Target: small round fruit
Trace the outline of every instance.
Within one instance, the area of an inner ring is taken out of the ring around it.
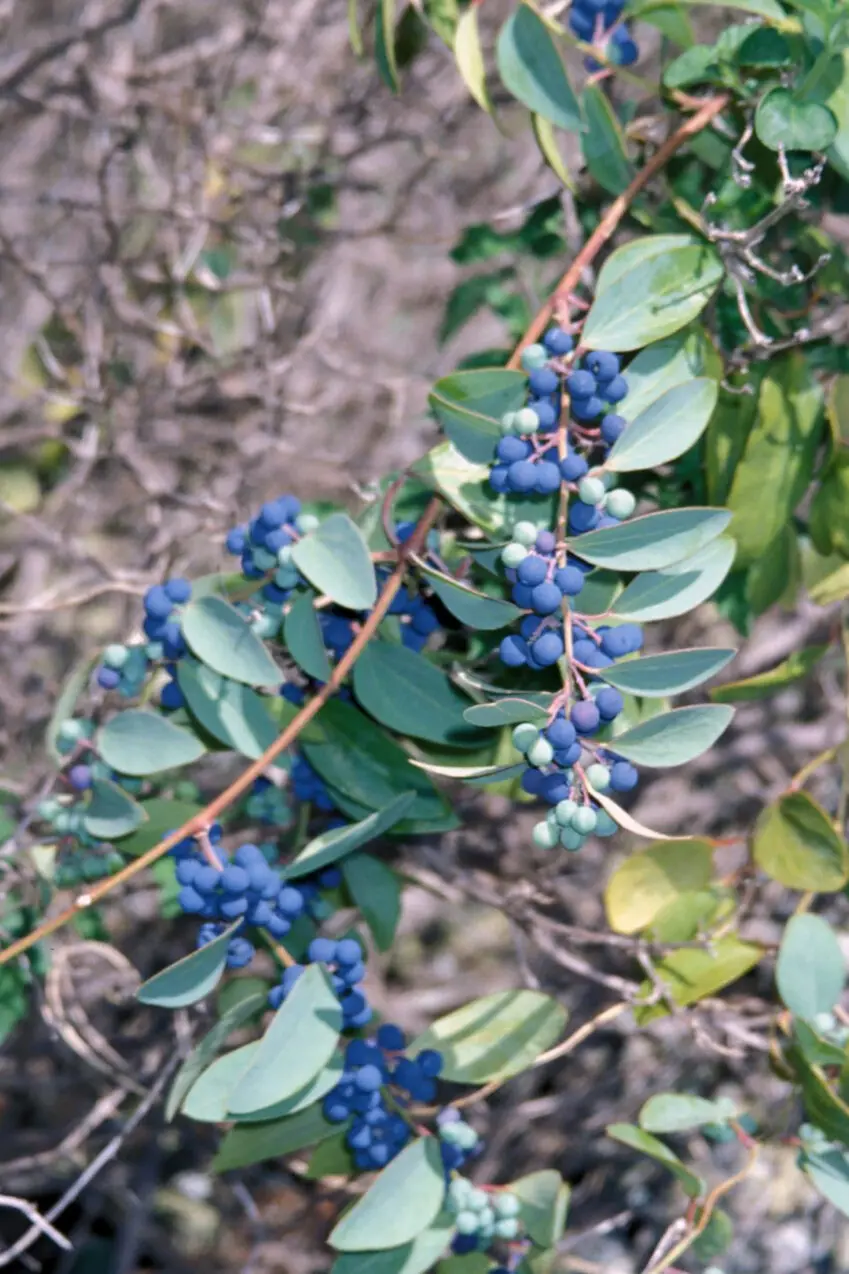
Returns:
[[[516,523],[513,529],[513,541],[528,548],[534,547],[538,533],[538,529],[536,525],[530,521],[524,520]]]
[[[533,344],[528,346],[522,351],[520,360],[522,368],[526,371],[530,371],[543,366],[548,362],[550,355],[547,349],[542,344]]]
[[[587,806],[582,806],[576,811],[572,821],[572,826],[574,830],[582,835],[588,835],[595,830],[597,820],[595,812]]]
[[[529,763],[536,768],[540,768],[550,764],[553,759],[554,753],[554,749],[548,741],[540,736],[528,749],[526,753]]]
[[[605,489],[604,484],[599,477],[588,476],[581,480],[578,487],[578,495],[580,500],[586,504],[591,505],[596,505],[604,499],[605,495]]]
[[[610,785],[610,772],[607,767],[601,764],[592,764],[587,768],[586,775],[588,780],[592,787],[599,791],[606,791]]]
[[[551,826],[547,821],[536,823],[532,830],[532,840],[535,846],[541,849],[547,850],[555,848],[559,843],[559,828]]]
[[[528,555],[528,550],[521,544],[515,541],[507,544],[501,551],[501,561],[508,569],[514,569],[518,567]]]
[[[565,828],[571,826],[575,815],[579,807],[575,801],[570,798],[560,801],[557,805],[554,810],[556,820],[560,828]]]
[[[538,728],[530,723],[524,722],[517,725],[512,732],[511,738],[514,745],[520,752],[525,753],[537,740],[540,736],[540,732]]]
[[[607,513],[621,520],[626,519],[632,515],[636,507],[636,499],[632,493],[624,488],[611,490],[606,496],[604,506]]]

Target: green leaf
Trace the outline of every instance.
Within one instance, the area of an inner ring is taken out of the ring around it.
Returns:
[[[18,1022],[26,1017],[29,1007],[29,998],[26,978],[23,970],[16,966],[9,964],[0,967],[0,1044],[5,1041]]]
[[[225,969],[228,943],[240,926],[241,921],[237,921],[211,942],[193,952],[143,983],[135,995],[141,1003],[170,1008],[184,1007],[193,1004],[206,997],[217,985]]]
[[[325,831],[311,841],[285,869],[284,876],[287,881],[311,874],[324,868],[378,837],[395,824],[408,812],[415,799],[415,792],[406,792],[401,794],[381,810],[369,815],[363,820],[346,826]]]
[[[140,777],[180,767],[196,760],[206,752],[205,747],[195,735],[152,712],[129,708],[108,721],[97,734],[97,745],[101,759],[113,769],[124,775]]]
[[[280,1158],[336,1135],[339,1131],[339,1124],[331,1123],[324,1118],[320,1105],[312,1105],[292,1115],[266,1122],[243,1124],[233,1129],[225,1136],[211,1165],[211,1172],[221,1172],[244,1167],[270,1159]]]
[[[846,563],[813,586],[809,589],[811,600],[821,606],[830,605],[838,601],[842,601],[849,596],[849,563]]]
[[[420,1137],[411,1143],[381,1171],[367,1191],[338,1222],[328,1238],[328,1243],[339,1252],[358,1252],[391,1249],[410,1242],[432,1225],[441,1210],[445,1193],[445,1180],[438,1137]]]
[[[585,575],[581,595],[581,612],[588,617],[607,614],[616,596],[621,590],[621,579],[615,572],[596,569]]]
[[[293,564],[319,591],[344,608],[356,611],[369,610],[377,599],[377,582],[368,547],[359,529],[346,513],[334,513],[325,519],[317,529],[306,535],[293,546],[292,553]]]
[[[580,126],[580,112],[578,102],[568,80],[564,66],[548,26],[538,14],[526,4],[520,3],[501,29],[497,42],[496,57],[500,78],[510,93],[531,111],[565,129],[578,132]]]
[[[724,273],[722,264],[714,249],[687,236],[657,235],[632,241],[613,253],[599,274],[594,300],[582,332],[582,344],[589,349],[605,349],[621,352],[644,347],[647,343],[667,337],[682,328],[699,314],[715,291]]]
[[[352,1153],[346,1142],[348,1126],[335,1124],[336,1131],[319,1143],[310,1157],[304,1177],[309,1180],[321,1180],[327,1176],[353,1176],[356,1171]]]
[[[709,885],[712,875],[712,845],[707,840],[668,840],[629,856],[611,875],[604,893],[605,910],[610,927],[617,933],[632,934],[645,929],[665,907],[686,892],[703,889]]]
[[[185,697],[189,711],[209,734],[242,755],[257,760],[279,735],[277,724],[268,711],[265,699],[245,684],[222,676],[203,664],[196,664],[184,658],[177,663],[177,683]]]
[[[140,803],[147,818],[136,831],[123,839],[120,847],[122,854],[133,857],[141,855],[158,843],[170,832],[179,828],[200,812],[201,806],[187,802],[161,798],[154,798]]]
[[[467,698],[457,690],[445,674],[423,656],[405,647],[373,640],[362,652],[354,668],[352,681],[354,693],[363,708],[382,725],[403,735],[461,747],[476,745],[481,739],[464,721],[463,713],[468,704]]]
[[[378,726],[351,704],[332,700],[319,711],[317,722],[321,729],[321,740],[316,742],[302,741],[302,749],[309,762],[333,789],[366,809],[362,813],[382,809],[399,795],[411,790],[415,792],[416,798],[404,823],[399,824],[398,831],[403,830],[408,820],[417,822],[419,830],[444,830],[457,824],[451,816],[451,807],[437,791],[427,776],[411,767],[408,755]]]
[[[330,678],[331,667],[325,648],[321,630],[314,607],[312,594],[299,594],[284,618],[283,636],[288,652],[301,669],[310,677],[323,682]]]
[[[841,997],[846,981],[846,966],[839,942],[831,926],[820,916],[805,913],[792,916],[783,933],[776,965],[776,982],[779,994],[786,1007],[798,1017],[812,1019],[821,1013],[830,1013]]]
[[[416,1236],[411,1242],[386,1250],[346,1252],[337,1257],[329,1274],[426,1274],[449,1245],[454,1233],[454,1218],[449,1214],[441,1212],[429,1227]]]
[[[489,484],[489,466],[472,464],[449,441],[436,446],[421,460],[411,466],[411,473],[426,485],[440,494],[463,516],[490,535],[508,539],[513,526],[519,521],[529,520],[541,525],[550,525],[555,515],[555,496],[531,496],[521,499],[496,495]]]
[[[837,122],[838,128],[836,136],[828,151],[828,160],[845,180],[849,180],[849,49],[844,49],[842,56],[843,60],[843,73],[840,81],[835,87],[827,100],[827,105]]]
[[[787,686],[805,678],[829,649],[828,645],[806,647],[793,653],[772,669],[738,681],[731,682],[711,690],[710,695],[715,702],[726,703],[763,699],[778,693]]]
[[[379,74],[388,88],[397,93],[400,88],[395,47],[395,0],[378,0],[375,18],[375,54]]]
[[[386,864],[370,855],[357,854],[342,863],[342,870],[346,885],[353,901],[360,911],[380,951],[387,951],[393,942],[401,910],[401,886],[397,875]]]
[[[620,1123],[611,1125],[606,1128],[606,1134],[615,1141],[638,1151],[661,1163],[675,1175],[688,1195],[693,1198],[699,1197],[704,1189],[704,1182],[682,1163],[678,1156],[660,1140],[649,1133],[633,1125]]]
[[[633,177],[633,168],[627,156],[622,130],[606,95],[598,84],[588,83],[581,96],[581,112],[583,121],[581,133],[581,146],[588,170],[603,189],[616,196],[624,191]]]
[[[796,1046],[786,1050],[785,1058],[795,1072],[798,1084],[801,1089],[804,1106],[810,1121],[822,1129],[828,1138],[849,1145],[849,1107],[832,1088],[828,1079],[819,1065],[808,1062]]]
[[[753,853],[755,861],[768,876],[788,888],[816,892],[836,892],[844,886],[849,878],[849,849],[824,810],[807,793],[797,792],[784,795],[762,812],[754,827]]]
[[[823,424],[822,393],[803,356],[797,353],[774,360],[760,387],[757,419],[749,435],[743,456],[736,468],[727,501],[734,516],[730,532],[737,543],[736,566],[748,566],[758,560],[786,525],[809,485]],[[768,502],[763,499],[765,489],[771,494]]]
[[[472,97],[485,112],[492,113],[486,83],[486,69],[480,39],[476,6],[470,6],[461,14],[455,31],[454,42],[454,54],[456,63],[462,78]]]
[[[194,1083],[183,1105],[183,1114],[199,1122],[224,1122],[235,1118],[239,1123],[264,1122],[297,1113],[321,1100],[340,1080],[344,1065],[341,1056],[333,1057],[328,1066],[290,1096],[250,1113],[234,1116],[230,1108],[230,1097],[256,1058],[262,1041],[253,1041],[215,1060]]]
[[[744,453],[749,435],[758,416],[759,387],[763,374],[753,369],[753,374],[747,377],[747,384],[752,393],[735,393],[721,389],[716,407],[710,419],[705,438],[705,453],[708,495],[712,503],[722,504],[726,502],[737,467]]]
[[[182,631],[186,641],[195,656],[214,671],[233,680],[253,686],[278,687],[284,678],[260,638],[254,633],[246,617],[222,598],[210,595],[197,599],[186,606],[182,616]]]
[[[718,64],[715,47],[710,45],[697,45],[687,49],[665,67],[662,78],[664,86],[673,91],[701,83],[708,83],[722,79],[721,69]]]
[[[849,1162],[843,1152],[835,1148],[822,1151],[809,1151],[804,1154],[800,1166],[820,1194],[842,1214],[849,1217]]]
[[[434,1048],[443,1053],[444,1065],[441,1075],[444,1079],[462,1083],[477,1084],[510,1077],[529,1067],[561,1034],[567,1019],[566,1009],[551,997],[536,991],[522,989],[499,991],[477,999],[438,1019],[408,1047],[408,1054],[414,1057],[425,1048]]]
[[[611,668],[600,670],[598,675],[610,684],[625,692],[641,697],[664,697],[685,692],[714,676],[734,658],[736,650],[723,648],[704,647],[674,651],[619,662]]]
[[[257,1009],[262,1009],[266,1003],[266,992],[257,992],[236,1003],[226,1011],[212,1029],[201,1039],[184,1060],[171,1085],[165,1107],[165,1121],[170,1122],[180,1108],[186,1096],[206,1070],[208,1064],[216,1055],[230,1034],[254,1015]],[[224,1114],[217,1117],[224,1120],[228,1108],[224,1105]]]
[[[542,157],[566,189],[575,192],[575,182],[570,174],[558,144],[555,126],[548,120],[537,114],[532,114],[531,121],[533,133]]]
[[[70,675],[64,683],[61,692],[56,700],[45,734],[45,747],[54,761],[61,764],[65,764],[65,758],[58,750],[56,745],[59,728],[65,720],[72,716],[78,699],[88,683],[91,672],[97,661],[94,657],[87,657],[76,664]]]
[[[464,715],[466,720],[477,727],[499,727],[527,722],[537,725],[547,724],[549,713],[545,708],[524,699],[505,698],[493,703],[475,705],[466,709]]]
[[[253,1061],[230,1096],[230,1112],[236,1116],[250,1114],[273,1105],[305,1088],[327,1064],[335,1049],[342,1026],[342,1012],[325,971],[320,965],[311,964],[307,967],[275,1014],[263,1038]],[[297,1039],[297,1049],[292,1048],[292,1040]]]
[[[772,605],[786,598],[786,603],[794,606],[801,576],[800,553],[796,531],[792,525],[787,525],[766,548],[763,555],[749,568],[746,583],[745,595],[753,616],[759,616]]]
[[[466,626],[477,631],[497,630],[518,622],[524,613],[512,603],[474,591],[450,577],[428,567],[422,567],[420,572],[449,611]]]
[[[753,943],[745,942],[735,936],[730,935],[712,942],[710,949],[684,949],[673,951],[655,964],[655,972],[667,987],[672,999],[681,1006],[687,1006],[713,994],[736,981],[757,964],[764,955],[763,948]],[[635,1021],[641,1026],[668,1014],[668,1009],[661,1003],[638,1008],[635,1012]],[[652,984],[647,981],[642,989],[646,995],[651,994]]]
[[[97,779],[92,781],[91,799],[84,812],[84,826],[89,835],[102,840],[113,840],[129,835],[145,822],[146,816],[144,808],[135,801],[121,788],[109,780]]]
[[[771,150],[778,151],[783,145],[787,151],[825,151],[834,142],[838,131],[837,121],[828,107],[816,102],[799,100],[790,89],[780,87],[771,89],[760,101],[755,114],[755,131],[759,140]]]
[[[692,556],[719,536],[729,524],[731,516],[726,510],[693,507],[650,513],[613,527],[588,532],[569,541],[569,549],[583,559],[596,565],[628,571],[661,570]]]
[[[761,16],[780,27],[792,27],[792,19],[789,19],[777,0],[734,0],[727,7]],[[665,3],[665,0],[632,0],[629,9],[631,17],[644,16]],[[714,0],[679,0],[679,2],[689,7],[714,4]]]
[[[665,392],[632,421],[610,451],[603,467],[613,472],[630,472],[655,468],[684,454],[699,438],[707,426],[717,400],[718,386],[714,380],[703,377],[673,387]]]
[[[712,1212],[706,1226],[694,1241],[691,1249],[695,1257],[701,1262],[711,1262],[723,1254],[731,1243],[734,1235],[734,1228],[733,1223],[727,1212],[717,1207]]]
[[[628,417],[635,420],[653,403],[676,386],[689,384],[695,378],[708,377],[717,381],[722,374],[722,365],[715,348],[701,326],[695,324],[661,341],[654,342],[639,351],[627,366],[628,393],[626,402]]]
[[[728,536],[722,535],[697,553],[660,571],[637,575],[612,605],[612,615],[638,622],[658,621],[688,613],[711,597],[729,573],[735,556],[735,542]]]
[[[553,1247],[561,1240],[565,1227],[571,1191],[557,1170],[545,1169],[524,1176],[510,1183],[507,1188],[520,1199],[520,1216],[525,1232],[536,1245],[544,1248]]]
[[[722,1104],[696,1096],[672,1092],[656,1094],[645,1102],[638,1117],[640,1127],[650,1133],[668,1133],[688,1131],[715,1122],[725,1122],[729,1117],[729,1112]]]
[[[616,752],[635,764],[653,768],[667,768],[686,764],[712,747],[728,726],[733,716],[733,709],[722,705],[705,705],[679,708],[652,718],[616,737],[613,744]]]
[[[455,372],[439,380],[428,396],[428,402],[446,434],[461,454],[475,463],[491,463],[496,445],[501,437],[500,416],[523,406],[527,395],[527,377],[523,372],[496,368]]]

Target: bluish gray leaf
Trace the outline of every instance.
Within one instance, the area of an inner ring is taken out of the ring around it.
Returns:
[[[610,451],[603,467],[616,473],[653,469],[682,455],[697,441],[707,426],[718,397],[718,385],[714,380],[702,377],[668,389],[631,422]]]
[[[776,965],[776,984],[783,1003],[796,1016],[812,1020],[819,1013],[830,1013],[841,997],[846,981],[846,965],[838,939],[830,925],[822,916],[803,913],[791,917],[783,933]]]
[[[267,707],[267,702],[247,685],[222,676],[205,665],[182,659],[177,663],[177,682],[184,695],[190,712],[211,735],[242,755],[257,760],[277,737],[279,730]]]
[[[333,513],[315,530],[306,535],[292,548],[292,562],[314,587],[344,608],[356,611],[369,610],[377,599],[377,580],[368,547],[355,523],[345,513]]]
[[[601,670],[598,675],[610,684],[625,692],[641,697],[662,697],[682,693],[702,683],[718,673],[737,654],[734,649],[704,647],[669,652],[616,662],[612,667]]]
[[[728,536],[722,535],[697,553],[660,571],[646,572],[635,577],[613,604],[612,613],[619,617],[637,622],[657,621],[688,613],[711,597],[729,573],[735,557],[735,541]]]
[[[97,734],[97,745],[101,759],[113,769],[124,775],[141,777],[180,767],[197,760],[207,749],[195,735],[152,712],[138,709],[128,709],[109,720]]]
[[[118,785],[106,779],[93,779],[90,803],[85,807],[84,820],[85,830],[93,837],[106,841],[119,839],[132,833],[146,821],[145,809],[135,801]]]
[[[540,16],[527,4],[520,3],[501,29],[497,44],[496,54],[499,73],[506,88],[531,111],[567,130],[578,131],[580,127],[580,109],[549,28]]]
[[[692,556],[720,535],[730,522],[732,516],[726,510],[693,507],[651,513],[613,527],[588,532],[570,540],[569,547],[576,555],[596,565],[628,571],[661,570]]]
[[[195,656],[203,663],[221,675],[252,686],[280,686],[282,674],[275,664],[264,644],[253,631],[247,618],[221,597],[210,595],[196,599],[187,605],[182,616],[182,631],[186,641]]]
[[[391,1249],[412,1241],[432,1224],[441,1210],[445,1193],[445,1180],[438,1137],[420,1137],[411,1143],[383,1169],[366,1192],[339,1221],[329,1236],[328,1243],[338,1251],[353,1252]]]
[[[314,838],[285,869],[284,876],[289,880],[311,874],[339,860],[368,842],[377,838],[403,818],[415,801],[415,792],[405,792],[396,797],[389,805],[360,821],[344,827],[331,829]]]
[[[211,942],[178,961],[142,984],[136,994],[142,1003],[171,1008],[185,1007],[202,999],[212,991],[220,979],[225,968],[228,943],[242,923],[237,921]]]
[[[326,651],[319,622],[314,607],[312,594],[298,594],[285,617],[283,631],[284,640],[290,655],[308,676],[323,682],[328,680],[331,674],[331,667]]]
[[[616,737],[611,746],[615,752],[636,764],[652,768],[669,768],[686,764],[711,748],[731,722],[734,710],[724,705],[703,705],[679,708],[652,718]]]

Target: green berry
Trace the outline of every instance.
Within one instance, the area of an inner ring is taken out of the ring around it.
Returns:
[[[455,1226],[458,1233],[469,1235],[476,1233],[478,1229],[478,1218],[475,1212],[463,1210],[456,1216]]]
[[[636,506],[636,500],[633,493],[623,488],[610,491],[605,498],[605,511],[611,516],[620,519],[626,519],[632,515]]]
[[[112,644],[107,647],[103,653],[103,663],[107,666],[115,670],[120,670],[126,661],[129,653],[127,647],[121,644]]]
[[[592,786],[599,791],[606,791],[610,784],[610,772],[606,766],[600,763],[596,763],[589,766],[586,772],[587,778]]]
[[[501,562],[508,568],[515,568],[519,566],[524,559],[528,556],[528,549],[520,543],[514,541],[507,544],[501,551]]]
[[[603,484],[606,492],[611,491],[617,485],[618,479],[618,475],[612,472],[605,470],[596,475]]]
[[[581,480],[578,487],[578,495],[580,500],[587,504],[596,505],[604,499],[605,495],[605,490],[604,483],[597,477],[588,476]]]
[[[559,828],[551,826],[547,820],[536,824],[532,830],[532,841],[538,848],[547,850],[555,848],[559,842]]]
[[[439,1133],[440,1139],[450,1145],[459,1145],[459,1132],[462,1125],[455,1123],[440,1125]]]
[[[574,830],[584,836],[588,835],[595,830],[597,820],[595,812],[587,806],[580,806],[573,817],[572,824]]]
[[[468,1196],[467,1207],[476,1213],[489,1206],[489,1197],[486,1192],[478,1188],[473,1188]]]
[[[291,565],[292,561],[292,546],[288,544],[281,547],[278,551],[276,560],[278,567],[287,567]]]
[[[596,816],[597,820],[595,834],[600,837],[606,837],[615,834],[618,830],[618,825],[610,815],[603,809],[598,811]]]
[[[515,415],[513,430],[518,436],[528,436],[537,432],[539,428],[539,418],[535,412],[530,408],[521,408]]]
[[[162,642],[152,641],[146,644],[143,649],[145,654],[146,659],[152,662],[156,662],[164,657],[164,646]]]
[[[538,728],[530,723],[524,722],[515,726],[512,732],[511,738],[514,746],[518,751],[524,754],[541,736]]]
[[[518,1217],[520,1210],[520,1202],[517,1196],[507,1191],[503,1191],[495,1194],[492,1199],[492,1203],[496,1216],[500,1219],[504,1219]]]
[[[512,533],[514,541],[529,548],[534,545],[538,534],[538,529],[535,524],[526,520],[516,522]]]
[[[480,1230],[485,1234],[493,1229],[495,1224],[495,1215],[492,1209],[488,1204],[478,1211],[478,1222]]]
[[[570,852],[577,852],[582,846],[585,838],[573,827],[563,829],[561,833],[561,845]]]
[[[264,571],[272,570],[277,564],[277,556],[263,548],[259,547],[252,550],[253,561],[258,568]]]
[[[468,1123],[462,1122],[457,1124],[453,1125],[457,1131],[455,1142],[460,1148],[467,1151],[472,1149],[477,1145],[479,1138],[477,1133]]]
[[[295,521],[295,526],[298,532],[305,535],[317,529],[321,523],[317,515],[306,512],[299,515]]]
[[[545,366],[551,357],[549,353],[542,344],[533,344],[528,346],[522,351],[520,360],[523,370],[530,371]]]
[[[506,1240],[511,1240],[516,1238],[519,1232],[519,1221],[514,1217],[502,1219],[497,1221],[494,1228],[495,1235],[499,1238]]]
[[[527,749],[526,754],[529,764],[535,767],[540,768],[550,764],[554,756],[554,748],[547,740],[541,736]]]
[[[571,827],[574,816],[578,809],[577,803],[571,799],[566,799],[559,802],[555,807],[554,812],[557,823],[562,828]]]
[[[81,865],[82,876],[87,881],[94,881],[100,879],[104,874],[102,857],[92,855],[88,855],[83,858]]]
[[[467,1178],[459,1176],[451,1180],[448,1191],[449,1200],[462,1208],[465,1204],[472,1189],[471,1184]],[[441,1136],[445,1128],[440,1128],[440,1134]],[[443,1127],[456,1127],[456,1125],[447,1125]]]
[[[514,432],[517,412],[510,411],[503,414],[500,420],[500,431],[502,435],[507,436]]]

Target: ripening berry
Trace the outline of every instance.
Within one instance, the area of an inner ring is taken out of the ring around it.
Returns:
[[[546,850],[555,848],[559,842],[559,829],[556,827],[552,828],[548,822],[539,822],[533,827],[531,835],[533,843],[539,848]]]
[[[511,737],[514,747],[523,754],[527,752],[528,748],[532,746],[540,736],[540,732],[537,727],[528,722],[524,722],[519,724],[513,729]]]
[[[606,766],[597,763],[589,766],[586,772],[586,776],[592,787],[601,792],[606,791],[610,785],[610,772]]]
[[[554,812],[557,824],[561,829],[572,825],[573,818],[579,807],[573,799],[569,798],[559,801],[556,806]]]
[[[601,435],[603,441],[612,446],[621,435],[627,426],[627,423],[623,417],[615,414],[607,414],[602,419],[600,427]]]
[[[564,828],[561,834],[561,846],[571,852],[576,852],[583,846],[584,840],[584,836],[573,827]]]
[[[596,505],[605,498],[605,487],[603,481],[597,477],[588,476],[581,480],[578,487],[578,496],[581,501],[589,505]]]
[[[503,548],[500,556],[503,564],[509,569],[514,569],[520,566],[528,555],[528,551],[522,544],[515,542],[510,542]]]
[[[533,344],[526,347],[522,352],[520,358],[521,365],[524,370],[529,372],[537,368],[543,367],[548,361],[550,356],[547,349],[542,344]]]
[[[604,810],[597,810],[596,815],[597,820],[595,834],[600,837],[607,837],[615,834],[618,830],[618,826],[611,816]]]
[[[537,432],[539,428],[539,418],[531,408],[525,407],[514,414],[513,432],[521,437],[525,437],[533,434]]]
[[[595,812],[588,806],[581,806],[577,810],[572,819],[572,827],[575,831],[584,836],[592,833],[595,829],[597,820]]]
[[[533,742],[527,750],[526,754],[529,764],[537,768],[540,768],[548,765],[552,762],[554,755],[554,750],[551,745],[544,737],[540,736]]]
[[[568,482],[577,481],[583,477],[588,471],[588,465],[584,457],[573,451],[569,451],[560,464],[560,469],[563,480]]]
[[[513,528],[512,535],[513,541],[528,548],[530,548],[534,546],[538,533],[538,528],[531,522],[526,520],[517,522]]]
[[[612,766],[610,777],[610,789],[617,792],[626,792],[632,790],[637,784],[639,777],[638,772],[634,766],[625,761],[618,761]]]
[[[535,543],[535,547],[538,553],[549,555],[553,553],[556,547],[556,537],[554,533],[550,531],[544,530],[538,533]]]
[[[515,411],[510,411],[503,414],[500,419],[499,425],[502,435],[506,436],[513,435],[516,416]]]
[[[557,418],[557,410],[553,404],[545,399],[534,399],[528,405],[534,412],[538,418],[540,432],[546,432],[551,431],[555,425]]]
[[[632,515],[636,507],[636,497],[629,491],[623,488],[611,491],[606,495],[604,508],[612,516],[620,520],[626,519]]]

